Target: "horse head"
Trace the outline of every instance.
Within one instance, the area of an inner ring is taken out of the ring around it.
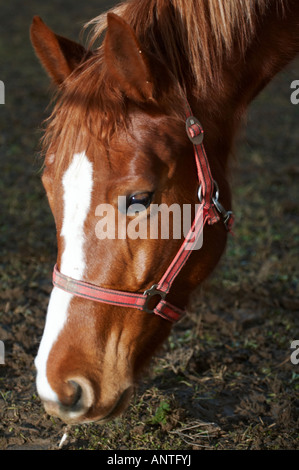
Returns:
[[[150,237],[145,223],[149,218],[151,205],[195,204],[198,190],[193,148],[186,134],[183,98],[177,83],[168,69],[139,43],[132,29],[118,15],[108,14],[108,28],[103,47],[93,52],[87,51],[80,45],[55,34],[36,16],[33,21],[31,36],[37,55],[60,91],[46,135],[47,149],[42,179],[57,228],[57,266],[63,274],[96,286],[135,293],[143,293],[161,278],[180,246],[182,237]],[[54,287],[50,299],[44,333],[36,360],[38,393],[44,402],[47,411],[69,422],[81,422],[110,419],[123,411],[127,406],[140,373],[169,334],[171,323],[161,317],[123,306],[118,306],[95,302]],[[174,305],[183,308],[186,304],[190,293],[200,279],[205,277],[218,260],[225,243],[225,230],[221,227],[216,230],[218,243],[213,255],[194,271],[188,266],[168,296]],[[139,236],[134,236],[138,226]]]

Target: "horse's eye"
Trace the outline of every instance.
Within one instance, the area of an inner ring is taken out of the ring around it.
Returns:
[[[138,213],[147,209],[151,203],[152,202],[153,194],[152,192],[141,192],[143,193],[139,193],[129,196],[127,199],[127,215],[134,215]]]

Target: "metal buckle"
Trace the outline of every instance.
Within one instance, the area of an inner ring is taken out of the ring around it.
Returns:
[[[186,131],[189,138],[191,142],[195,145],[200,145],[203,141],[204,135],[204,131],[202,126],[200,122],[197,118],[193,116],[189,116],[186,120]],[[196,124],[200,126],[201,130],[200,134],[196,135],[193,137],[190,135],[189,130],[194,124]]]
[[[154,314],[154,310],[158,304],[161,300],[159,300],[153,309],[149,309],[148,304],[152,298],[153,297],[157,295],[160,296],[161,299],[164,300],[167,294],[167,293],[157,289],[158,285],[156,284],[150,288],[146,290],[145,290],[143,295],[147,296],[147,297],[143,306],[142,309],[143,310],[147,313],[149,313]]]
[[[217,182],[213,179],[214,185],[214,194],[212,198],[213,203],[215,206],[218,212],[222,215],[225,226],[228,230],[228,225],[229,221],[233,215],[233,211],[227,211],[222,205],[219,201],[219,194],[220,196],[219,188]],[[202,203],[203,198],[202,191],[202,184],[200,184],[198,191],[198,198],[200,203]]]
[[[224,224],[227,229],[228,229],[228,223],[233,214],[233,212],[231,211],[226,211],[226,210],[219,201],[219,188],[217,183],[214,179],[215,190],[215,194],[212,198],[212,200],[218,212],[222,215]]]

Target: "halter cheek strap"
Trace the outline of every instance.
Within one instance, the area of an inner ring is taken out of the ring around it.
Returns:
[[[183,316],[184,310],[177,308],[167,301],[166,297],[169,292],[174,281],[192,253],[192,246],[195,246],[202,234],[206,223],[211,225],[219,221],[221,217],[228,231],[232,231],[233,215],[231,211],[226,211],[219,201],[219,187],[212,177],[209,164],[203,144],[204,131],[199,121],[192,114],[189,104],[186,103],[186,133],[193,144],[199,184],[198,197],[200,202],[191,227],[179,250],[168,268],[159,282],[143,293],[135,293],[103,288],[83,281],[79,281],[62,274],[56,264],[53,271],[53,285],[73,295],[94,301],[117,306],[133,308],[149,313],[157,315],[171,322],[176,322]]]

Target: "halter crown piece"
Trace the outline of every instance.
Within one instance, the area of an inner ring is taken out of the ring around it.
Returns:
[[[53,271],[53,285],[73,295],[98,302],[126,307],[135,308],[148,313],[157,315],[171,322],[176,322],[183,316],[185,312],[169,303],[166,298],[175,279],[187,261],[192,251],[186,247],[197,242],[202,233],[206,223],[211,225],[219,221],[221,216],[228,231],[231,231],[234,219],[232,211],[226,211],[219,201],[219,187],[212,177],[209,164],[203,144],[204,131],[198,119],[193,116],[189,105],[186,100],[186,133],[193,144],[199,184],[198,196],[200,204],[195,216],[191,227],[179,250],[160,281],[142,294],[103,288],[83,281],[79,281],[62,274],[56,264]]]

